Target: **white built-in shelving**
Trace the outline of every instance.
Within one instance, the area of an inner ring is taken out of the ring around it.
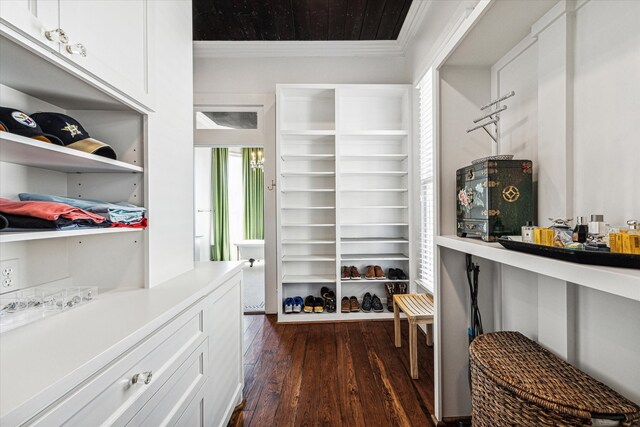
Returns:
[[[30,241],[59,238],[88,236],[95,235],[115,234],[122,233],[133,233],[143,231],[139,228],[90,228],[86,229],[82,229],[57,231],[39,231],[17,232],[8,232],[0,233],[0,243],[5,243]]]
[[[411,87],[402,85],[278,85],[277,96],[278,203],[279,245],[281,255],[278,267],[278,292],[280,298],[312,295],[319,296],[321,287],[325,286],[336,292],[338,313],[285,315],[280,308],[279,321],[289,322],[373,319],[391,317],[391,313],[340,313],[340,298],[355,296],[361,299],[366,292],[378,295],[385,302],[384,284],[388,282],[409,283],[409,280],[340,280],[342,266],[354,266],[364,275],[367,265],[379,265],[387,272],[389,268],[402,268],[408,276],[410,269],[410,199]]]

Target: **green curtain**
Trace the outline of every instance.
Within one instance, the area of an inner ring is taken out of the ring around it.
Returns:
[[[213,206],[212,225],[213,235],[211,251],[211,261],[230,261],[229,213],[228,188],[228,148],[212,148],[212,176]]]
[[[264,240],[264,171],[259,168],[252,170],[250,162],[254,153],[256,160],[262,157],[262,149],[256,148],[243,148],[242,153],[243,183],[244,195],[244,238],[248,240],[253,239]]]

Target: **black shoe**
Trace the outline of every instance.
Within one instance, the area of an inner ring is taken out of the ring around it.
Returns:
[[[371,295],[368,291],[364,296],[361,308],[362,311],[367,313],[371,312],[372,304],[372,297]]]
[[[393,268],[389,268],[387,277],[388,277],[389,280],[398,280],[398,271],[401,271]]]
[[[372,298],[372,307],[373,311],[379,313],[384,311],[384,309],[380,299],[374,294]]]
[[[335,299],[335,295],[333,291],[332,291],[327,287],[322,287],[320,292],[322,297],[326,299],[331,297],[332,295]]]
[[[407,277],[403,270],[399,269],[395,269],[395,271],[398,277],[396,277],[400,280],[407,280]]]
[[[315,298],[311,295],[310,295],[305,298],[304,303],[303,311],[306,313],[312,313],[314,310],[314,306]]]
[[[316,313],[320,313],[324,312],[325,306],[325,302],[324,298],[316,297],[314,301],[313,310]]]

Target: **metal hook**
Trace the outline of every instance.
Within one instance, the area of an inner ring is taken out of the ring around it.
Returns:
[[[274,190],[277,184],[276,184],[275,180],[272,180],[271,185],[269,186],[267,186],[267,190],[272,191]]]

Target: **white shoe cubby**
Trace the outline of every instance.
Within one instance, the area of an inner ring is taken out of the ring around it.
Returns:
[[[280,302],[289,297],[313,295],[320,296],[320,290],[324,285],[336,293],[336,313],[285,314],[280,304],[279,321],[289,322],[391,318],[393,313],[386,311],[386,297],[384,285],[390,279],[366,280],[364,276],[368,265],[381,265],[387,277],[389,268],[401,268],[408,278],[395,281],[408,284],[412,264],[410,242],[411,211],[409,198],[411,181],[411,87],[407,85],[277,85],[278,213],[278,246],[280,253],[278,267],[278,289]],[[377,295],[385,306],[384,313],[340,313],[341,297],[355,296],[361,301],[366,292]],[[363,276],[361,280],[341,280],[341,266],[356,266]]]

